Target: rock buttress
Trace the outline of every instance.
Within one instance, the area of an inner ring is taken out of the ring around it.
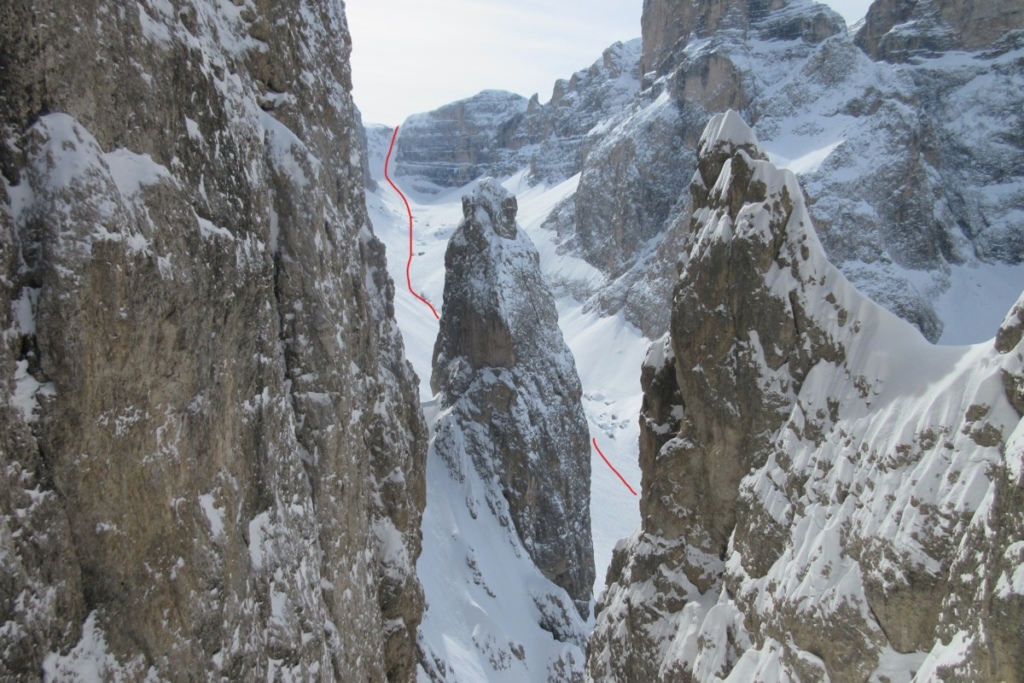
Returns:
[[[414,679],[422,594],[413,569],[420,547],[426,432],[393,316],[382,246],[373,236],[365,214],[354,105],[351,101],[348,28],[340,3],[218,3],[197,1],[125,7],[114,2],[14,3],[0,21],[0,57],[4,96],[0,102],[0,296],[0,385],[5,390],[0,410],[0,623],[0,678],[73,680],[82,670],[124,680],[275,679],[406,681]]]
[[[452,237],[445,256],[446,274],[443,314],[434,353],[432,387],[441,394],[441,407],[452,410],[437,427],[437,450],[456,469],[460,451],[464,451],[485,480],[495,478],[512,524],[534,563],[548,579],[567,591],[584,619],[589,612],[594,573],[589,507],[590,477],[589,431],[581,403],[582,390],[571,355],[562,338],[554,302],[540,274],[538,253],[515,223],[516,200],[494,181],[486,178],[463,202],[464,219]],[[502,506],[497,500],[488,501],[495,510]]]

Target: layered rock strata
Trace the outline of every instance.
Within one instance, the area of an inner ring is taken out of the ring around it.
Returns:
[[[873,679],[928,681],[1022,680],[1011,653],[1020,651],[1024,588],[1017,570],[1024,519],[1014,504],[1021,487],[1021,386],[1024,359],[1019,302],[992,342],[971,347],[932,347],[911,327],[860,295],[825,258],[795,176],[768,163],[753,133],[735,112],[715,116],[705,129],[691,189],[694,211],[673,302],[671,333],[653,345],[643,370],[644,404],[641,419],[642,529],[616,550],[588,654],[588,674],[594,681],[727,680],[859,681]]]
[[[983,2],[968,0],[877,0],[869,8],[864,25],[856,37],[856,44],[874,58],[894,62],[904,62],[915,56],[932,55],[955,49],[971,50],[989,47],[1004,37],[1007,32],[1024,28],[1024,7],[1013,0],[990,0]]]
[[[15,680],[413,680],[423,596],[412,568],[420,549],[426,432],[393,314],[383,251],[366,220],[357,118],[350,94],[349,37],[341,3],[264,2],[46,3],[27,1],[9,4],[0,20],[0,328],[4,329],[0,358],[0,678]]]

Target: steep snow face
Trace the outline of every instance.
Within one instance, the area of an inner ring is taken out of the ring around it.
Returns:
[[[1014,653],[1020,653],[1024,600],[1016,580],[1024,517],[1019,504],[1022,364],[1024,360],[1019,302],[1004,322],[995,341],[968,347],[932,347],[915,329],[862,296],[825,258],[795,176],[767,161],[736,113],[715,116],[706,129],[691,190],[695,209],[674,299],[671,333],[653,346],[645,364],[641,462],[644,472],[641,528],[616,555],[589,650],[588,673],[595,680],[836,680],[1021,680]]]
[[[590,484],[589,435],[581,404],[581,389],[573,360],[559,330],[554,302],[540,274],[538,254],[526,234],[516,226],[517,199],[495,181],[485,178],[463,198],[463,220],[450,239],[445,257],[446,275],[443,311],[434,352],[432,387],[438,394],[438,412],[430,454],[430,488],[449,495],[429,495],[425,533],[435,532],[434,518],[451,520],[443,527],[450,538],[432,537],[420,565],[430,606],[422,632],[432,656],[454,667],[457,678],[483,671],[485,680],[540,679],[569,681],[582,670],[583,623],[590,611],[594,571],[589,510]],[[473,585],[453,581],[449,567],[466,565],[473,571]],[[461,660],[467,656],[474,664],[472,673]]]
[[[639,57],[640,43],[638,39],[625,43],[617,43],[605,50],[601,58],[590,67],[556,82],[549,103],[541,104],[536,94],[529,100],[518,95],[499,91],[487,91],[431,112],[410,116],[402,126],[402,134],[396,152],[397,173],[406,183],[423,192],[439,193],[441,188],[456,188],[482,176],[507,177],[529,167],[532,182],[558,182],[578,173],[583,136],[595,125],[618,111],[630,101],[637,90],[636,67]]]
[[[0,680],[410,680],[415,676],[422,593],[413,571],[419,549],[427,434],[391,307],[393,290],[381,248],[367,221],[355,110],[348,89],[350,44],[342,3],[294,2],[64,2],[45,11],[40,3],[6,4],[0,30],[0,340]]]

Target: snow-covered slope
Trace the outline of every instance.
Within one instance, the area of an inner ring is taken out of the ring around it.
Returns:
[[[795,176],[767,161],[752,132],[733,111],[708,123],[692,188],[695,212],[674,300],[670,337],[654,344],[646,363],[641,459],[644,470],[643,525],[613,562],[614,581],[601,601],[588,671],[594,680],[642,681],[687,678],[702,681],[1020,680],[1024,586],[1017,582],[1024,527],[1019,501],[1024,365],[1019,302],[994,340],[965,347],[933,347],[911,326],[861,295],[826,259]]]

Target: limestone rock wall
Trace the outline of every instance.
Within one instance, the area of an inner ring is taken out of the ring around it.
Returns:
[[[341,3],[277,2],[60,2],[18,0],[0,16],[0,127],[0,322],[4,342],[0,352],[0,516],[0,678],[133,680],[258,679],[412,680],[423,597],[412,569],[419,552],[426,432],[393,315],[383,252],[365,217],[357,119],[350,95],[348,32]]]
[[[951,49],[965,49],[972,50],[991,46],[1004,37],[1007,31],[1024,28],[1024,8],[1012,0],[994,0],[982,2],[974,0],[880,0],[871,4],[863,26],[856,36],[856,43],[875,59],[882,59],[892,62],[904,62],[913,55],[932,54]]]

